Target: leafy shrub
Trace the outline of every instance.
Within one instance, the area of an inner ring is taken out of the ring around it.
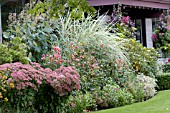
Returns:
[[[16,38],[10,41],[9,44],[0,44],[0,64],[8,63],[17,62],[28,63],[28,58],[26,56],[25,44],[21,42],[20,38],[16,37]]]
[[[124,105],[133,103],[134,101],[132,94],[130,93],[126,90],[121,88],[117,85],[116,84],[112,85],[111,84],[107,84],[107,85],[102,88],[104,89],[99,89],[94,91],[93,93],[95,100],[96,98],[96,102],[98,109],[100,109],[109,108],[122,106]]]
[[[9,16],[9,18],[12,18],[9,21],[8,29],[3,33],[4,38],[9,39],[15,38],[16,37],[20,37],[22,42],[26,44],[27,54],[31,59],[33,61],[40,61],[41,56],[44,52],[45,53],[51,49],[51,45],[53,44],[54,40],[57,40],[57,35],[58,35],[55,30],[57,26],[54,26],[54,23],[58,22],[56,21],[55,21],[49,18],[50,17],[46,14],[43,14],[35,16],[32,15],[27,13],[27,12],[29,9],[27,5],[24,10],[16,17],[11,17],[12,15]],[[15,18],[14,20],[12,19]]]
[[[59,112],[62,108],[61,106],[61,102],[65,102],[65,101],[71,93],[71,91],[80,89],[79,78],[79,76],[77,72],[71,67],[60,67],[60,68],[53,71],[52,70],[47,68],[47,69],[42,68],[39,64],[35,63],[24,65],[21,63],[15,63],[11,64],[6,64],[0,65],[1,74],[0,78],[1,82],[1,94],[2,98],[1,99],[2,103],[1,105],[7,104],[8,105],[15,110],[24,111],[30,110],[30,112],[36,112],[34,111],[46,113],[48,112],[53,113]]]
[[[170,81],[169,83],[170,79],[170,73],[159,73],[156,77],[157,80],[158,90],[165,90],[170,89]]]
[[[136,75],[132,73],[131,73],[128,74],[133,74],[130,79],[127,80],[127,81],[123,87],[125,87],[126,90],[131,93],[135,102],[139,102],[144,101],[144,91],[142,87],[138,81],[137,83],[136,77],[132,77]]]
[[[170,73],[170,62],[166,63],[168,64],[163,65],[163,72],[166,73]]]
[[[85,94],[80,91],[76,91],[78,92],[73,93],[73,95],[69,96],[69,98],[64,107],[65,107],[65,112],[70,113],[82,113],[84,111],[97,110],[97,107],[95,99],[94,99],[92,94],[88,92],[85,93]]]
[[[155,89],[157,86],[156,81],[157,80],[148,76],[142,75],[144,74],[140,74],[138,75],[137,76],[137,82],[139,82],[139,83],[143,89],[144,93],[144,97],[147,99],[151,98],[152,97],[157,93]]]
[[[157,59],[158,55],[155,49],[151,48],[142,47],[144,46],[138,42],[137,41],[133,39],[130,39],[122,42],[125,48],[124,48],[129,56],[130,61],[133,66],[134,70],[138,73],[143,73],[144,75],[151,76],[155,76],[157,71],[156,69],[157,63]]]

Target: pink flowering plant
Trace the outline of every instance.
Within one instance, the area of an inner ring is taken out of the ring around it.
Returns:
[[[107,83],[102,81],[105,81],[107,78],[107,76],[113,76],[115,80],[119,80],[116,78],[119,77],[124,74],[123,73],[127,65],[126,64],[122,59],[118,60],[121,62],[116,61],[116,58],[110,59],[107,53],[109,46],[103,43],[88,44],[88,45],[81,43],[76,43],[72,41],[67,44],[69,45],[62,48],[62,46],[54,46],[52,51],[46,54],[43,54],[41,60],[42,58],[42,64],[44,67],[48,67],[52,69],[53,70],[60,67],[61,66],[74,66],[76,70],[77,70],[81,77],[80,80],[83,92],[84,91],[89,90],[91,91],[95,89],[95,87],[101,86],[101,87]],[[119,74],[120,76],[116,76],[114,75]]]
[[[0,79],[2,81],[1,84],[5,87],[1,87],[1,91],[0,94],[1,98],[1,102],[4,102],[9,101],[6,103],[16,110],[24,111],[25,110],[31,110],[31,112],[36,112],[34,111],[40,112],[47,113],[56,113],[53,111],[57,111],[55,106],[59,106],[59,100],[63,100],[63,102],[70,93],[74,90],[78,90],[80,89],[79,76],[77,72],[78,71],[75,71],[74,67],[60,67],[60,68],[53,71],[49,68],[45,69],[40,66],[40,64],[31,62],[30,64],[24,64],[20,63],[16,63],[6,64],[0,65],[1,74]],[[55,98],[55,102],[54,100],[53,98]],[[19,105],[19,110],[18,108]]]
[[[167,57],[169,56],[170,48],[170,31],[169,27],[170,27],[168,24],[168,19],[170,19],[170,15],[169,17],[168,14],[170,11],[168,10],[169,11],[164,11],[160,17],[160,18],[155,21],[154,31],[152,37],[152,39],[154,43],[154,47],[161,50],[162,51],[164,55],[163,57]]]
[[[115,33],[116,35],[122,38],[135,38],[136,36],[136,31],[137,29],[135,27],[135,23],[133,22],[129,16],[124,16],[124,15],[121,10],[123,9],[121,4],[120,3],[116,9],[114,5],[113,10],[111,17],[111,18],[108,22],[111,28],[110,31],[111,32]]]
[[[43,54],[41,59],[43,63],[41,64],[45,67],[48,67],[52,69],[53,70],[60,67],[61,66],[74,66],[77,71],[78,71],[81,76],[81,82],[84,82],[89,80],[95,76],[96,76],[97,71],[99,74],[99,69],[98,62],[94,55],[95,54],[94,51],[96,51],[92,49],[88,51],[86,51],[83,49],[85,48],[80,45],[73,43],[75,42],[70,42],[67,49],[62,49],[58,46],[55,46],[51,52],[45,55]],[[104,46],[104,44],[101,44],[101,46]],[[94,83],[93,85],[95,85]],[[86,87],[85,89],[87,89]]]

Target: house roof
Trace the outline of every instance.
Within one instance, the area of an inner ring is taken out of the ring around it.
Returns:
[[[121,4],[133,6],[145,7],[154,8],[165,9],[169,9],[170,7],[170,0],[86,0],[88,1],[90,5],[95,6],[111,5],[120,3]]]

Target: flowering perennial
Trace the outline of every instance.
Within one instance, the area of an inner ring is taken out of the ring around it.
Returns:
[[[24,65],[25,64],[19,63],[10,63],[12,64],[7,63],[7,64],[0,65],[0,71],[2,71],[7,74],[9,75],[4,77],[6,77],[6,81],[11,88],[16,88],[16,90],[23,90],[29,88],[33,88],[33,89],[38,91],[38,87],[39,88],[41,84],[49,84],[53,89],[54,87],[55,92],[61,96],[67,95],[70,92],[75,89],[78,90],[80,89],[79,77],[78,73],[74,70],[74,67],[60,67],[60,68],[53,71],[51,69],[47,68],[45,69],[40,66],[40,64],[36,63],[32,63]],[[2,77],[0,78],[1,80],[2,78]]]

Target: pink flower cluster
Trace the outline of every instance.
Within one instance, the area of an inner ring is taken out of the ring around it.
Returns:
[[[46,60],[44,59],[49,58],[50,63],[52,63],[54,60],[56,64],[60,64],[58,63],[62,64],[63,61],[61,55],[61,48],[58,46],[56,46],[52,49],[54,50],[54,54],[49,56],[44,54],[42,55],[41,60]]]
[[[46,78],[46,82],[49,84],[55,89],[56,93],[57,93],[61,96],[67,95],[68,93],[75,89],[75,90],[79,90],[80,88],[79,78],[80,78],[77,72],[78,71],[75,71],[74,67],[63,67],[61,66],[60,68],[50,72],[50,73],[47,74]]]
[[[9,71],[10,73],[8,80],[9,83],[14,83],[16,89],[19,90],[23,89],[32,88],[35,90],[38,90],[39,86],[43,83],[51,85],[52,88],[54,88],[55,92],[61,96],[67,95],[67,94],[73,90],[78,90],[80,89],[79,76],[77,72],[78,71],[75,71],[74,67],[60,67],[60,68],[53,71],[51,69],[47,68],[45,69],[40,66],[40,64],[36,63],[25,64],[19,63],[15,63],[7,64],[9,63],[1,65],[0,66],[0,70],[5,72]]]
[[[40,66],[40,65],[36,63],[26,64],[25,65],[21,63],[14,63],[10,64],[6,63],[8,64],[0,65],[0,70],[6,71],[7,70],[11,71],[11,78],[8,79],[9,84],[12,80],[13,81],[17,90],[25,89],[26,88],[31,87],[36,90],[38,86],[42,84],[42,80],[43,80],[45,76],[43,71],[45,70]]]

